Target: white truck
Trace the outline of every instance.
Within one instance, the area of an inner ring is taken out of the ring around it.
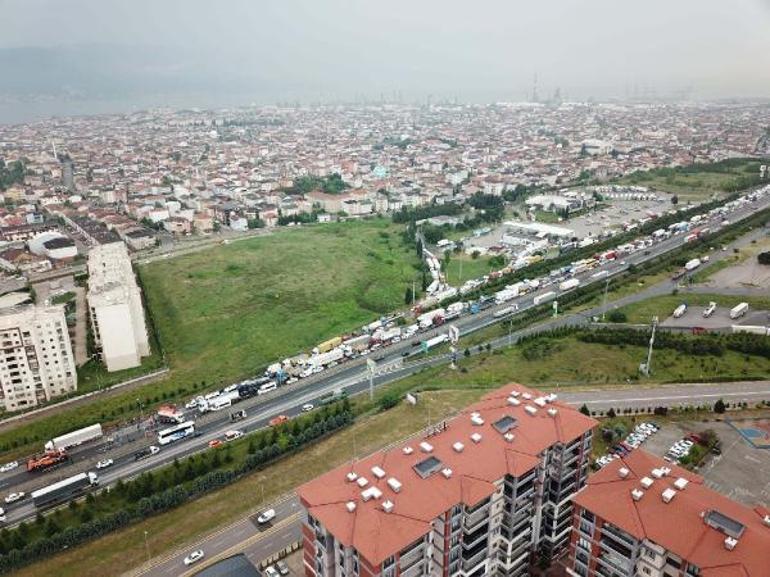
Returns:
[[[519,306],[514,304],[515,305],[508,306],[494,312],[493,314],[493,318],[501,318],[517,311]]]
[[[747,302],[742,302],[731,309],[730,314],[730,319],[737,319],[741,317],[748,312],[749,306]]]
[[[459,317],[462,314],[468,304],[464,302],[456,302],[450,304],[446,309],[445,321]]]
[[[334,362],[338,362],[344,358],[344,349],[340,348],[335,348],[330,351],[313,356],[308,361],[308,365],[315,368],[320,367],[324,367]]]
[[[501,304],[510,301],[518,296],[518,290],[515,291],[508,288],[506,288],[495,293],[494,297],[497,304]]]
[[[709,318],[715,311],[717,307],[717,303],[712,301],[709,304],[704,310],[703,313],[703,317],[705,318]]]
[[[685,270],[689,272],[695,269],[699,266],[701,265],[701,261],[699,258],[695,258],[688,261],[684,266]]]
[[[422,342],[422,346],[425,351],[429,350],[433,347],[438,345],[449,341],[449,334],[444,333]]]
[[[685,313],[687,309],[687,305],[685,303],[681,303],[673,312],[673,317],[676,318],[681,318]]]
[[[66,450],[70,448],[102,437],[103,435],[101,424],[95,424],[60,436],[52,439],[45,443],[45,451],[51,451]]]
[[[426,329],[432,326],[438,318],[444,319],[446,313],[445,309],[439,308],[422,314],[417,318],[417,320],[421,329]]]
[[[533,298],[534,305],[540,305],[540,304],[554,300],[556,297],[556,293],[553,291],[549,291],[536,296]]]
[[[577,288],[580,284],[580,280],[576,278],[571,278],[564,281],[559,284],[559,291],[563,292]]]

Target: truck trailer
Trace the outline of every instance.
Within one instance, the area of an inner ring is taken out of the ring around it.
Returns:
[[[51,506],[68,501],[90,488],[98,485],[99,481],[96,473],[90,472],[84,472],[52,484],[32,492],[31,495],[35,507],[40,508]]]
[[[747,302],[742,302],[731,309],[730,314],[730,319],[737,319],[741,317],[748,312],[749,306]]]
[[[51,451],[66,450],[70,448],[102,437],[103,433],[101,424],[95,424],[54,438],[45,443],[45,451]]]
[[[549,291],[542,294],[535,296],[533,300],[534,305],[540,305],[540,304],[554,300],[556,297],[556,293],[552,291]]]
[[[559,283],[559,291],[563,292],[577,288],[580,284],[580,280],[576,278],[572,278]]]

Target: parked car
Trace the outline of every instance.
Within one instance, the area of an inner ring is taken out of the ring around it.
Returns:
[[[190,553],[184,560],[184,565],[189,566],[199,561],[204,557],[204,553],[202,549],[198,549]]]
[[[277,577],[279,576],[279,572],[271,565],[266,568],[264,572],[265,577]]]
[[[289,569],[287,564],[283,561],[277,561],[275,566],[280,574],[281,575],[288,575],[289,573]]]
[[[311,403],[307,403],[302,406],[302,412],[308,412],[313,410],[314,409],[314,405]]]
[[[20,492],[16,492],[12,493],[5,497],[5,502],[8,504],[14,503],[24,498],[26,494],[25,492],[21,491]]]
[[[276,511],[273,509],[268,509],[260,514],[258,518],[258,523],[263,524],[267,523],[273,520],[276,515]]]
[[[210,441],[209,440],[208,446],[211,448],[216,448],[222,446],[223,444],[222,440],[218,439],[214,439]]]
[[[112,466],[114,463],[113,459],[109,458],[107,459],[101,460],[97,462],[96,467],[98,469],[103,469]]]

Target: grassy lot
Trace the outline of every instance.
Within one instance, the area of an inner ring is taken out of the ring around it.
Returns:
[[[619,184],[641,185],[678,195],[681,200],[693,201],[702,200],[716,194],[747,187],[754,178],[758,178],[761,161],[748,159],[732,159],[732,160],[716,163],[677,168],[667,168],[636,172],[614,181]]]
[[[770,310],[770,297],[757,297],[727,296],[716,294],[682,294],[657,297],[643,301],[618,309],[625,313],[629,323],[649,323],[653,315],[657,316],[661,322],[670,316],[675,308],[681,303],[685,303],[689,306],[704,307],[711,301],[716,302],[718,306],[731,308],[741,302],[748,302],[752,308]]]
[[[319,443],[262,471],[178,509],[157,516],[16,572],[19,577],[33,577],[55,575],[59,577],[99,577],[126,571],[141,564],[145,559],[144,531],[148,531],[151,555],[158,555],[186,544],[192,544],[196,538],[243,517],[249,510],[261,506],[261,493],[264,488],[265,501],[269,502],[287,491],[352,458],[354,446],[357,455],[362,456],[397,440],[417,432],[426,426],[428,412],[434,422],[443,419],[480,397],[483,390],[443,391],[423,395],[419,406],[402,404],[386,413],[360,418],[354,425]]]
[[[611,384],[624,383],[628,379],[642,383],[655,383],[690,380],[698,381],[716,377],[727,379],[766,378],[770,375],[770,359],[743,355],[727,350],[722,357],[701,357],[689,356],[670,349],[657,349],[654,354],[650,378],[640,377],[637,366],[646,358],[646,348],[626,345],[611,346],[582,342],[571,336],[542,341],[550,344],[532,348],[531,343],[466,358],[460,357],[458,371],[446,367],[438,367],[427,369],[395,384],[400,389],[425,388],[429,389],[489,387],[514,380],[527,385],[552,387],[589,384]]]
[[[347,332],[403,305],[404,291],[415,277],[416,257],[403,246],[400,236],[401,228],[384,220],[333,224],[277,233],[269,237],[252,239],[145,266],[141,270],[148,301],[153,313],[160,340],[178,380],[228,381],[253,373],[271,362],[310,347],[330,337]]]
[[[450,262],[445,271],[447,277],[447,281],[450,285],[459,286],[463,284],[466,280],[477,279],[489,273],[493,268],[489,263],[490,257],[483,256],[473,259],[471,255],[466,255],[462,254],[452,254]]]
[[[0,433],[0,449],[7,460],[41,449],[43,440],[97,422],[116,422],[135,414],[139,398],[144,407],[188,396],[193,392],[211,388],[213,383],[235,380],[272,362],[359,326],[382,314],[403,306],[404,292],[416,275],[417,256],[401,244],[401,226],[382,220],[325,225],[284,231],[271,236],[251,239],[148,265],[141,270],[150,305],[171,372],[167,378],[126,392],[116,392],[90,403],[20,425],[13,430]],[[144,360],[142,367],[109,375],[97,366],[87,365],[80,371],[81,384],[91,391],[161,366],[160,357],[156,354]]]

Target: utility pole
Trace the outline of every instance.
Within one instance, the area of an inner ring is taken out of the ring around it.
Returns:
[[[652,330],[650,339],[649,344],[648,353],[646,362],[642,366],[642,371],[645,376],[649,376],[650,372],[651,365],[651,361],[656,330],[658,322],[658,317],[654,316],[652,319]]]
[[[369,395],[371,401],[374,397],[374,385],[373,381],[377,365],[375,361],[371,358],[367,358],[367,363],[369,382]]]
[[[151,560],[150,549],[149,547],[148,536],[148,531],[144,529],[144,537],[146,549],[147,558],[148,564]]]
[[[606,313],[607,303],[608,288],[610,280],[609,278],[606,280],[603,300],[602,315],[602,322],[604,322]]]

